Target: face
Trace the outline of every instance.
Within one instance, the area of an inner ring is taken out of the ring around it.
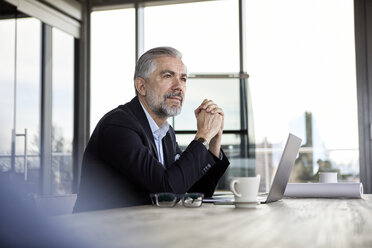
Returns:
[[[151,110],[159,117],[164,118],[174,116],[180,113],[185,95],[187,76],[186,69],[181,59],[167,56],[162,56],[155,59],[157,65],[155,71],[150,76],[145,85],[146,91],[145,99]]]

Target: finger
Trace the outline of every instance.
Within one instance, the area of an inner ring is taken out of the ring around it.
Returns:
[[[202,109],[207,109],[208,107],[209,106],[215,103],[211,100],[205,99],[202,103],[201,105]]]
[[[194,113],[196,117],[198,117],[196,116],[200,113],[200,109],[198,106],[198,108],[194,110]]]
[[[209,105],[206,109],[207,112],[211,113],[215,113],[219,108],[217,104],[213,104]]]
[[[208,101],[211,101],[207,99],[204,99],[203,101],[197,109],[203,109],[206,105]]]
[[[197,116],[203,109],[202,105],[201,105],[195,109],[194,112],[195,116]]]
[[[222,108],[218,108],[218,107],[214,109],[210,112],[213,114],[219,114],[223,117],[224,117],[224,113]]]
[[[200,106],[196,109],[194,111],[195,116],[197,116],[200,112],[201,110],[205,110],[210,104],[211,100],[205,99],[204,99]]]
[[[210,112],[220,107],[212,101],[207,101],[209,102],[206,102],[203,106],[204,109],[208,112]]]

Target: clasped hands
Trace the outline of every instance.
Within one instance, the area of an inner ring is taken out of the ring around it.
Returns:
[[[196,137],[202,137],[206,139],[209,143],[209,150],[217,157],[219,157],[220,150],[221,140],[224,124],[224,113],[222,109],[216,104],[211,100],[205,99],[198,108],[194,111],[197,121],[197,130]]]

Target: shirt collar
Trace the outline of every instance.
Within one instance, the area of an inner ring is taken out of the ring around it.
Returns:
[[[147,118],[152,132],[154,136],[155,137],[161,139],[165,136],[169,129],[170,124],[166,121],[163,125],[159,127],[151,116],[148,112],[143,105],[141,101],[139,101],[144,111]]]

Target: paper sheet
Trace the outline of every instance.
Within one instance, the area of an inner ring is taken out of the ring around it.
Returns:
[[[362,198],[363,192],[363,188],[362,183],[289,183],[286,188],[284,195],[286,197],[292,197],[313,198]]]

